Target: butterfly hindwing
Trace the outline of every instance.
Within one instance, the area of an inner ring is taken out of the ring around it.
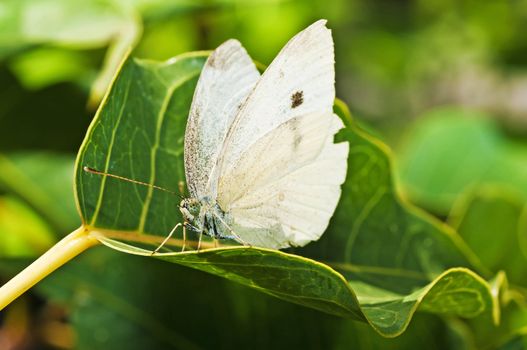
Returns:
[[[334,211],[341,193],[340,187],[345,178],[348,149],[348,143],[333,144],[333,136],[343,125],[337,115],[312,113],[290,119],[261,138],[244,153],[235,167],[220,179],[218,202],[232,217],[232,228],[243,241],[257,245],[274,248],[303,245],[318,238],[324,231]]]

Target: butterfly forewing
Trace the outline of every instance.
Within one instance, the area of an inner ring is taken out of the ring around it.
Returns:
[[[199,79],[195,92],[186,129],[184,157],[186,177],[191,196],[198,199],[209,194],[206,190],[211,170],[214,166],[228,129],[238,111],[257,81],[260,75],[250,57],[238,41],[234,40],[229,40],[216,49],[210,56],[205,64]]]
[[[325,20],[316,22],[290,40],[270,65],[259,80],[231,125],[218,161],[217,174],[213,175],[219,177],[237,162],[242,153],[260,138],[286,121],[296,116],[312,113],[331,111],[335,96],[334,83],[334,56],[333,43],[330,30],[325,27]]]

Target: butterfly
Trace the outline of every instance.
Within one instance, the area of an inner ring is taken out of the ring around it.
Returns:
[[[179,227],[183,226],[184,243],[187,228],[199,234],[198,250],[203,234],[220,239],[232,239],[242,244],[277,249],[304,245],[319,238],[328,226],[341,194],[341,186],[346,177],[349,146],[347,142],[334,143],[334,135],[344,126],[339,117],[331,111],[335,97],[334,78],[334,53],[332,37],[325,20],[320,20],[293,36],[261,76],[247,52],[237,40],[228,40],[211,53],[202,70],[195,90],[185,131],[184,148],[184,164],[189,196],[181,201],[179,207],[184,221],[176,225],[152,254],[157,253]],[[85,166],[84,170],[91,173],[112,177],[169,192],[174,192],[151,184],[104,172]]]
[[[216,238],[231,238],[242,244],[275,249],[304,245],[319,238],[327,227],[341,194],[341,185],[346,177],[349,146],[346,142],[334,143],[334,136],[343,126],[342,120],[331,111],[335,96],[334,50],[331,32],[326,26],[326,20],[319,20],[293,37],[261,75],[247,52],[237,40],[228,40],[213,51],[204,65],[195,90],[185,133],[184,148],[184,167],[190,197],[183,200],[179,206],[187,229]]]

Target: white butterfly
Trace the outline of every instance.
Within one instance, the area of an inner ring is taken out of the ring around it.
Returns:
[[[261,76],[244,48],[235,40],[226,41],[210,55],[204,66],[195,91],[185,134],[184,163],[190,198],[183,200],[180,208],[187,228],[217,238],[231,238],[241,243],[270,248],[281,248],[304,245],[319,238],[326,228],[339,199],[347,168],[348,143],[333,143],[334,134],[343,127],[342,121],[331,111],[335,97],[334,80],[334,51],[330,30],[325,27],[326,20],[319,20],[291,39]]]

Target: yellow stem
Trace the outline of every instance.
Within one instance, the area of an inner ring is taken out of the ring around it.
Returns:
[[[87,249],[99,243],[97,239],[91,235],[85,227],[81,227],[65,237],[46,252],[30,265],[0,288],[0,311],[30,288],[55,270]]]

